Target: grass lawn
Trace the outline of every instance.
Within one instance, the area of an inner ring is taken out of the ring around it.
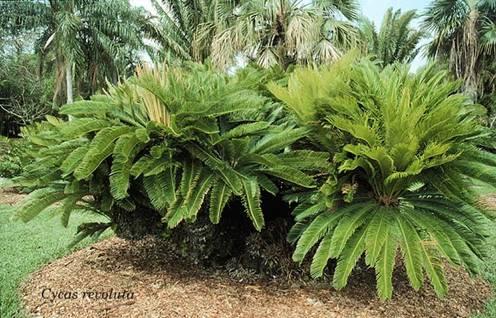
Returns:
[[[484,270],[483,271],[483,277],[491,283],[496,293],[496,224],[492,229],[492,235],[490,241],[490,248],[487,261],[486,261]],[[477,318],[496,318],[496,297],[493,297],[492,301],[489,302],[486,306],[486,311],[482,314],[475,317]]]
[[[67,247],[73,238],[78,224],[85,221],[95,220],[95,216],[72,214],[69,228],[64,228],[59,220],[43,214],[26,224],[19,222],[13,222],[9,220],[11,213],[0,206],[0,316],[5,318],[24,317],[17,289],[19,285],[29,273],[34,271],[47,262],[60,257],[70,252]],[[93,242],[89,238],[75,246],[75,250]]]

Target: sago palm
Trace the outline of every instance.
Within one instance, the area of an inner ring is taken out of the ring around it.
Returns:
[[[378,296],[385,300],[392,296],[392,277],[397,254],[400,253],[411,287],[421,289],[426,274],[438,296],[446,294],[447,286],[443,271],[444,262],[462,266],[471,273],[478,273],[485,250],[485,240],[489,224],[488,213],[478,205],[474,184],[474,180],[492,185],[496,184],[496,156],[478,146],[487,131],[477,123],[478,108],[468,102],[465,96],[456,94],[458,84],[448,80],[447,72],[438,72],[431,66],[413,75],[406,66],[389,66],[382,70],[376,65],[367,61],[356,63],[344,61],[329,68],[296,70],[289,78],[288,88],[272,85],[271,89],[300,119],[303,126],[311,127],[322,136],[313,140],[323,150],[328,149],[328,142],[342,150],[334,154],[333,169],[321,172],[329,174],[318,191],[307,192],[298,199],[300,203],[293,212],[297,222],[289,235],[289,241],[297,243],[293,259],[299,263],[313,250],[311,273],[314,278],[321,276],[330,259],[337,259],[332,285],[339,289],[345,287],[352,270],[363,255],[366,264],[376,270]]]
[[[306,135],[306,128],[297,129],[262,121],[232,120],[229,115],[252,108],[259,108],[271,101],[250,88],[255,83],[211,71],[202,66],[192,65],[187,68],[141,69],[135,78],[110,89],[107,95],[96,95],[89,101],[81,101],[62,107],[61,113],[73,116],[73,120],[67,121],[51,118],[33,131],[26,131],[26,138],[38,147],[33,164],[28,166],[24,175],[14,180],[18,185],[35,189],[19,207],[18,217],[26,221],[58,202],[55,208],[60,210],[65,225],[73,208],[95,211],[108,216],[111,222],[105,224],[92,224],[81,227],[82,236],[113,226],[119,235],[123,230],[122,220],[132,224],[143,224],[148,216],[151,220],[144,230],[150,230],[160,227],[160,221],[173,228],[183,221],[194,222],[199,212],[207,209],[212,223],[218,223],[227,202],[232,198],[240,198],[255,229],[260,231],[264,225],[264,217],[261,208],[261,190],[275,194],[278,190],[278,183],[283,181],[298,188],[311,188],[315,186],[312,176],[302,171],[316,170],[327,165],[327,154],[302,150],[292,152],[289,146]],[[136,238],[137,234],[132,231],[123,235]]]

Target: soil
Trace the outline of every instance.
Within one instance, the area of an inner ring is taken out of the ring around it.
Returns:
[[[4,189],[0,189],[0,205],[12,205],[17,203],[23,199],[26,195],[26,194],[19,193],[16,191],[12,189],[8,188]]]
[[[438,299],[428,283],[418,293],[409,286],[405,273],[399,268],[395,271],[393,300],[383,303],[376,297],[374,272],[364,269],[355,271],[345,289],[338,292],[322,281],[308,283],[302,280],[289,280],[282,278],[250,280],[235,279],[224,271],[200,268],[179,258],[161,241],[150,237],[139,241],[128,241],[117,238],[107,239],[48,264],[30,276],[20,288],[26,311],[34,317],[245,317],[289,318],[294,317],[409,317],[447,317],[468,317],[482,310],[485,302],[491,295],[491,288],[484,280],[470,278],[464,271],[450,267],[445,268],[450,289],[445,299]],[[10,194],[0,193],[0,202],[7,202]]]
[[[186,264],[170,253],[166,246],[152,238],[131,242],[116,238],[112,238],[93,245],[54,262],[33,273],[22,289],[27,310],[36,317],[272,317],[433,317],[467,317],[483,308],[484,301],[490,296],[490,287],[481,279],[472,279],[464,272],[450,268],[446,271],[451,292],[445,299],[439,300],[428,285],[417,293],[409,287],[404,273],[400,271],[395,272],[393,300],[387,302],[380,302],[376,297],[373,271],[360,271],[353,275],[347,288],[339,292],[326,285],[315,284],[309,285],[299,281],[289,284],[282,280],[269,280],[253,282],[235,281],[224,272],[208,271]],[[88,292],[108,292],[112,290],[121,294],[121,299],[92,299]],[[57,294],[71,299],[53,299],[52,291]]]

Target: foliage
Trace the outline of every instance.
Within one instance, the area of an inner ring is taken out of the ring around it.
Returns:
[[[161,49],[158,53],[165,53],[166,56],[182,60],[191,60],[202,62],[206,60],[210,55],[210,51],[213,36],[220,30],[228,26],[229,21],[233,21],[234,17],[233,10],[239,1],[225,1],[211,0],[207,1],[151,0],[158,16],[156,26],[149,28],[149,36],[161,44]]]
[[[37,30],[40,34],[34,44],[35,51],[39,54],[44,64],[54,70],[56,82],[54,95],[58,102],[62,102],[69,93],[67,89],[67,81],[71,82],[74,75],[76,79],[76,86],[80,95],[91,95],[98,89],[105,86],[105,78],[115,83],[122,77],[128,77],[128,70],[122,60],[127,61],[129,55],[133,56],[133,51],[143,47],[142,28],[147,22],[145,15],[140,9],[131,7],[128,0],[59,0],[47,1],[23,0],[14,2],[6,1],[0,1],[0,9],[2,13],[0,26],[8,27],[15,24],[18,29],[31,30]]]
[[[362,18],[359,24],[359,35],[366,54],[371,54],[381,62],[383,66],[397,62],[403,63],[412,61],[418,54],[420,49],[418,45],[424,34],[412,26],[412,22],[416,17],[415,11],[411,10],[404,13],[399,10],[393,11],[393,8],[389,8],[384,15],[380,29],[377,31],[373,22],[365,17]]]
[[[3,59],[3,66],[0,70],[0,134],[14,136],[19,133],[19,127],[28,125],[43,118],[52,111],[51,103],[53,94],[53,77],[47,74],[40,76],[36,73],[37,65],[36,56],[33,54],[28,54],[20,53],[19,55],[11,56],[5,56]]]
[[[357,18],[358,6],[356,1],[311,1],[310,5],[306,6],[297,1],[291,0],[277,1],[269,0],[243,1],[235,9],[236,20],[233,24],[220,30],[214,35],[212,43],[212,59],[215,64],[224,67],[232,65],[234,60],[239,53],[263,67],[267,67],[278,64],[285,68],[290,64],[299,63],[324,63],[336,60],[341,54],[342,50],[350,48],[356,39],[356,32],[351,22]]]
[[[292,258],[300,263],[315,246],[311,270],[312,277],[320,277],[329,259],[338,259],[333,279],[334,288],[343,288],[358,260],[365,254],[365,263],[376,270],[378,295],[383,299],[392,297],[392,276],[398,248],[412,288],[418,289],[423,286],[424,274],[428,277],[436,293],[441,296],[446,293],[447,287],[443,272],[443,261],[463,267],[471,273],[479,272],[485,253],[489,213],[477,204],[477,195],[473,187],[473,180],[495,185],[496,156],[479,147],[482,138],[488,133],[478,122],[479,108],[470,104],[463,95],[456,94],[459,84],[447,80],[447,72],[437,72],[432,65],[416,74],[410,74],[406,66],[389,66],[382,70],[372,62],[362,61],[358,63],[345,63],[322,69],[301,69],[290,76],[287,89],[273,84],[271,89],[300,119],[302,123],[319,131],[327,139],[339,144],[340,151],[334,153],[332,170],[322,170],[330,176],[321,182],[321,188],[298,197],[299,204],[293,212],[296,222],[289,235],[289,240],[297,244]],[[320,142],[321,149],[326,150],[328,142]]]
[[[20,139],[11,139],[4,137],[0,137],[0,178],[11,178],[16,176],[20,174],[24,166],[28,164],[29,156],[29,149],[27,144],[24,140]]]
[[[475,100],[489,93],[494,92],[494,75],[495,71],[493,63],[494,50],[496,46],[496,6],[493,1],[479,0],[459,0],[453,1],[433,0],[424,15],[423,27],[433,33],[433,38],[428,48],[429,55],[448,65],[453,74],[459,79],[463,80],[463,90]]]
[[[108,95],[96,95],[89,101],[80,101],[62,107],[61,113],[72,116],[73,120],[65,121],[51,117],[26,132],[27,139],[37,147],[33,162],[22,176],[14,179],[17,184],[35,189],[19,208],[18,217],[27,222],[48,207],[55,206],[66,225],[73,208],[97,211],[109,217],[111,222],[104,224],[94,224],[81,227],[82,236],[112,226],[119,227],[118,220],[137,211],[136,218],[144,218],[144,211],[151,211],[172,229],[183,221],[194,222],[199,212],[208,213],[212,223],[217,224],[228,201],[235,198],[241,201],[254,228],[260,231],[264,226],[264,217],[261,208],[261,191],[276,194],[279,190],[278,182],[283,181],[296,187],[314,188],[313,178],[305,172],[327,165],[327,154],[302,150],[291,150],[289,146],[306,135],[307,129],[273,124],[269,122],[231,119],[229,114],[259,108],[271,101],[251,88],[258,86],[260,77],[231,77],[211,71],[202,66],[192,65],[185,68],[167,67],[156,69],[141,69],[136,77],[109,90]],[[86,196],[92,196],[95,200],[86,200]]]

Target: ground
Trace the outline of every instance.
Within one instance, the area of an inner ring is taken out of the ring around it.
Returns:
[[[41,215],[27,225],[21,222],[14,222],[10,220],[11,213],[3,208],[20,200],[24,196],[13,192],[7,192],[0,190],[0,318],[6,318],[23,317],[22,306],[18,292],[19,284],[25,279],[27,275],[46,263],[71,252],[67,247],[74,235],[77,225],[85,221],[94,220],[95,216],[81,215],[74,215],[68,227],[64,228],[58,220],[49,215]],[[89,240],[77,245],[75,250],[93,242]]]
[[[448,269],[450,288],[449,296],[442,300],[436,299],[431,288],[427,285],[419,292],[413,291],[408,285],[404,274],[399,269],[395,274],[395,292],[392,301],[383,303],[376,299],[373,273],[366,271],[355,272],[346,290],[338,292],[323,283],[316,283],[311,286],[301,281],[286,283],[282,280],[238,281],[222,272],[201,270],[182,261],[170,253],[166,246],[152,239],[132,243],[116,238],[107,239],[56,260],[28,275],[42,264],[66,254],[64,247],[70,240],[68,233],[75,229],[63,229],[56,220],[41,217],[28,224],[10,224],[7,215],[0,213],[0,244],[2,251],[0,274],[1,302],[0,317],[14,317],[20,305],[15,292],[21,280],[20,296],[28,311],[38,317],[263,317],[268,316],[275,317],[469,317],[481,311],[479,318],[496,317],[496,301],[490,302],[484,310],[484,304],[490,296],[490,286],[480,279],[472,279],[458,269]],[[496,285],[496,249],[494,248],[483,276]],[[0,204],[18,200],[13,193],[0,193]],[[96,299],[111,290],[114,299]],[[496,239],[495,235],[490,241],[495,247]],[[53,299],[54,296],[72,299]]]

